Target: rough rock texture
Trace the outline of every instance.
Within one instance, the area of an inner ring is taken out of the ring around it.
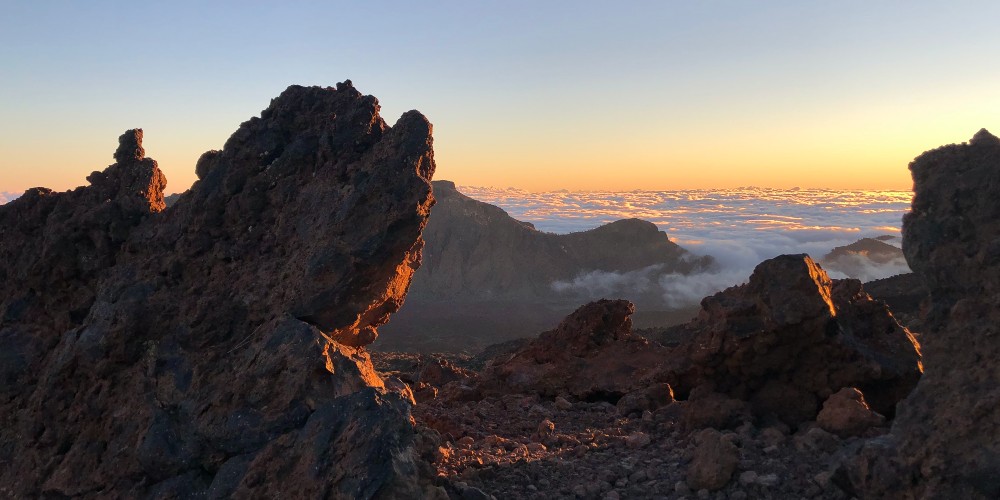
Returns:
[[[871,410],[859,389],[851,387],[846,387],[831,396],[824,402],[821,410],[817,416],[816,420],[820,427],[829,432],[845,437],[862,435],[870,428],[882,425],[885,420],[883,416]]]
[[[616,400],[627,393],[645,386],[642,381],[652,373],[664,354],[664,348],[632,333],[630,316],[634,311],[634,306],[626,300],[600,300],[583,306],[569,316],[553,330],[542,333],[539,337],[511,354],[494,359],[484,370],[482,388],[487,391],[535,393],[546,396],[569,395],[582,399],[605,399]]]
[[[831,281],[823,270],[806,255],[784,255],[759,264],[747,284],[731,288],[703,300],[700,316],[682,328],[687,340],[670,352],[662,376],[682,398],[698,385],[709,384],[718,392],[749,402],[758,417],[777,417],[791,426],[814,419],[822,401],[843,387],[859,387],[878,412],[891,415],[894,405],[910,391],[920,377],[920,357],[912,335],[895,321],[883,303],[872,300],[863,290],[857,280]]]
[[[922,306],[929,296],[929,292],[919,276],[914,273],[908,273],[872,281],[864,283],[864,290],[873,297],[886,303],[893,315],[905,326],[919,338],[919,334],[923,331],[922,323],[920,319]]]
[[[931,291],[922,344],[926,371],[915,391],[900,404],[890,437],[868,444],[851,474],[855,486],[867,497],[918,498],[1000,498],[1000,363],[996,363],[1000,352],[1000,196],[1000,140],[983,129],[968,144],[950,145],[924,153],[910,164],[915,190],[911,211],[903,217],[903,248],[909,264]]]
[[[690,488],[695,491],[706,489],[711,491],[719,489],[728,484],[739,463],[739,455],[738,450],[731,440],[727,440],[720,432],[714,429],[705,429],[696,436],[697,447],[695,448],[692,461],[688,468],[687,483]]]
[[[561,235],[539,231],[530,224],[513,219],[501,208],[472,199],[460,193],[451,181],[434,181],[433,186],[437,205],[424,233],[426,244],[421,268],[416,273],[406,306],[386,329],[385,344],[380,343],[379,349],[427,352],[465,349],[473,351],[491,344],[545,330],[585,302],[609,296],[623,297],[638,305],[641,310],[663,309],[662,291],[656,285],[642,292],[632,285],[643,277],[629,278],[616,289],[595,289],[591,286],[569,286],[557,290],[552,285],[557,282],[570,283],[591,273],[638,273],[655,283],[658,275],[669,273],[687,273],[707,268],[714,262],[708,257],[697,257],[674,243],[652,223],[636,219],[619,220],[588,231]],[[688,310],[676,322],[691,319]],[[594,279],[585,282],[609,281]]]
[[[114,166],[88,177],[91,185],[64,194],[38,188],[0,209],[0,417],[0,497],[209,497],[246,496],[335,497],[421,496],[408,406],[399,395],[384,390],[362,346],[376,338],[375,328],[400,306],[421,251],[420,233],[433,202],[429,181],[434,169],[430,124],[418,112],[406,112],[392,129],[379,117],[377,99],[363,95],[346,82],[334,88],[289,87],[258,117],[245,122],[219,151],[206,152],[197,164],[198,182],[164,212],[162,193],[165,181],[153,161],[143,157],[140,130],[122,135]]]

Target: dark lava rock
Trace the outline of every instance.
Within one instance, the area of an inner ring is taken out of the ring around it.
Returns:
[[[885,302],[894,316],[905,326],[917,335],[923,331],[920,319],[922,305],[929,297],[929,291],[916,273],[906,273],[887,278],[866,282],[863,289],[874,298]]]
[[[708,383],[717,392],[751,403],[753,411],[759,417],[776,416],[791,426],[815,419],[822,401],[843,387],[860,387],[873,408],[884,414],[891,414],[895,404],[909,393],[920,377],[920,356],[912,335],[896,322],[884,305],[866,294],[857,280],[831,281],[825,272],[806,255],[783,255],[759,264],[747,284],[731,288],[703,300],[700,316],[683,327],[685,341],[670,351],[661,375],[683,399],[695,387]]]
[[[583,306],[565,319],[555,329],[543,333],[523,347],[494,359],[484,368],[481,386],[486,391],[508,393],[512,392],[533,393],[545,396],[569,395],[579,399],[616,401],[627,393],[646,386],[643,382],[660,362],[665,349],[631,332],[631,316],[635,307],[626,300],[600,300]]]
[[[909,264],[930,290],[929,308],[925,316],[922,342],[925,370],[923,378],[910,396],[901,403],[889,437],[868,443],[848,472],[855,488],[868,498],[1000,498],[1000,362],[1000,244],[1000,140],[983,129],[967,144],[945,146],[922,154],[910,164],[915,190],[911,211],[903,217],[903,248]]]
[[[429,180],[434,170],[430,123],[416,111],[405,113],[391,129],[380,117],[378,102],[345,82],[333,88],[291,86],[257,117],[243,123],[221,150],[208,152],[197,162],[198,181],[165,212],[162,193],[165,181],[155,162],[143,156],[141,130],[130,131],[121,137],[115,164],[88,177],[90,185],[62,194],[39,188],[0,208],[0,441],[0,497],[210,497],[245,496],[331,497],[422,496],[408,404],[398,394],[385,391],[363,347],[376,338],[375,328],[400,306],[420,257],[420,233],[433,202]]]

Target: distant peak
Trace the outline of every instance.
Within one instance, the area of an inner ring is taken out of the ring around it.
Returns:
[[[457,187],[453,181],[445,180],[432,180],[432,185],[435,190],[449,190],[456,191]]]
[[[970,145],[996,146],[1000,144],[1000,138],[997,137],[991,134],[987,129],[983,128],[975,134],[969,142]]]
[[[128,130],[119,137],[119,146],[114,154],[114,158],[117,163],[125,163],[143,159],[145,154],[144,149],[142,146],[143,130],[139,128]]]

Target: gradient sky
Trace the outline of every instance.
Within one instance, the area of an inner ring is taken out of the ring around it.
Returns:
[[[168,193],[185,189],[194,181],[194,163],[204,150],[220,148],[231,133],[290,84],[332,85],[349,77],[360,91],[378,96],[389,124],[407,109],[420,109],[434,124],[437,177],[465,185],[512,186],[530,190],[575,189],[607,190],[744,187],[910,188],[907,163],[920,152],[944,144],[966,141],[982,126],[1000,132],[1000,68],[994,52],[1000,45],[1000,2],[837,1],[475,2],[196,2],[0,1],[0,191],[21,191],[36,184],[62,190],[81,185],[86,175],[111,163],[117,136],[127,128],[144,127],[147,155],[157,160],[169,179]]]

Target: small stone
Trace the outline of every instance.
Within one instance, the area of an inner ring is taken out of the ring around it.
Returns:
[[[687,495],[691,493],[691,490],[685,481],[679,481],[675,483],[674,490],[676,494],[683,495]]]
[[[699,443],[693,452],[686,476],[688,485],[694,488],[714,491],[723,488],[731,479],[740,461],[738,449],[732,443],[722,439],[721,433],[714,429],[706,429],[695,435],[695,441]]]
[[[470,436],[464,436],[457,441],[458,444],[464,446],[470,446],[475,443],[474,442],[474,438]]]
[[[620,496],[618,492],[614,490],[611,490],[606,493],[604,497],[605,500],[619,500]]]
[[[767,446],[777,446],[784,442],[786,438],[785,434],[779,429],[775,427],[767,427],[760,432],[760,440]]]
[[[648,410],[644,410],[642,414],[642,421],[647,422],[653,422],[654,418],[654,417],[652,412]]]
[[[537,432],[540,437],[544,437],[548,436],[554,432],[555,426],[553,422],[549,419],[545,419],[540,422],[537,428]]]
[[[555,406],[560,410],[564,411],[569,410],[573,408],[573,404],[569,401],[563,397],[560,396],[555,398]]]
[[[832,476],[832,472],[827,471],[823,471],[813,476],[813,479],[816,484],[822,488],[825,489],[830,485],[830,481]]]
[[[572,490],[573,493],[578,497],[585,497],[587,494],[587,488],[583,485],[581,484],[577,484],[579,485],[574,486]]]
[[[768,474],[762,475],[757,478],[757,484],[769,487],[777,485],[779,481],[777,474]]]
[[[755,484],[758,478],[758,474],[754,471],[745,471],[740,474],[739,479],[739,483],[744,486]]]
[[[778,447],[773,445],[764,448],[763,451],[766,454],[773,454],[777,452],[778,451]]]
[[[699,489],[697,493],[697,497],[700,499],[709,499],[711,495],[708,489]]]
[[[748,498],[748,494],[743,491],[738,490],[731,493],[728,498],[730,500],[745,500]]]
[[[645,433],[641,432],[635,432],[626,437],[626,443],[629,448],[634,449],[641,448],[648,445],[651,441],[649,436]]]
[[[543,453],[548,450],[543,444],[539,443],[533,443],[535,442],[525,445],[529,453]]]

